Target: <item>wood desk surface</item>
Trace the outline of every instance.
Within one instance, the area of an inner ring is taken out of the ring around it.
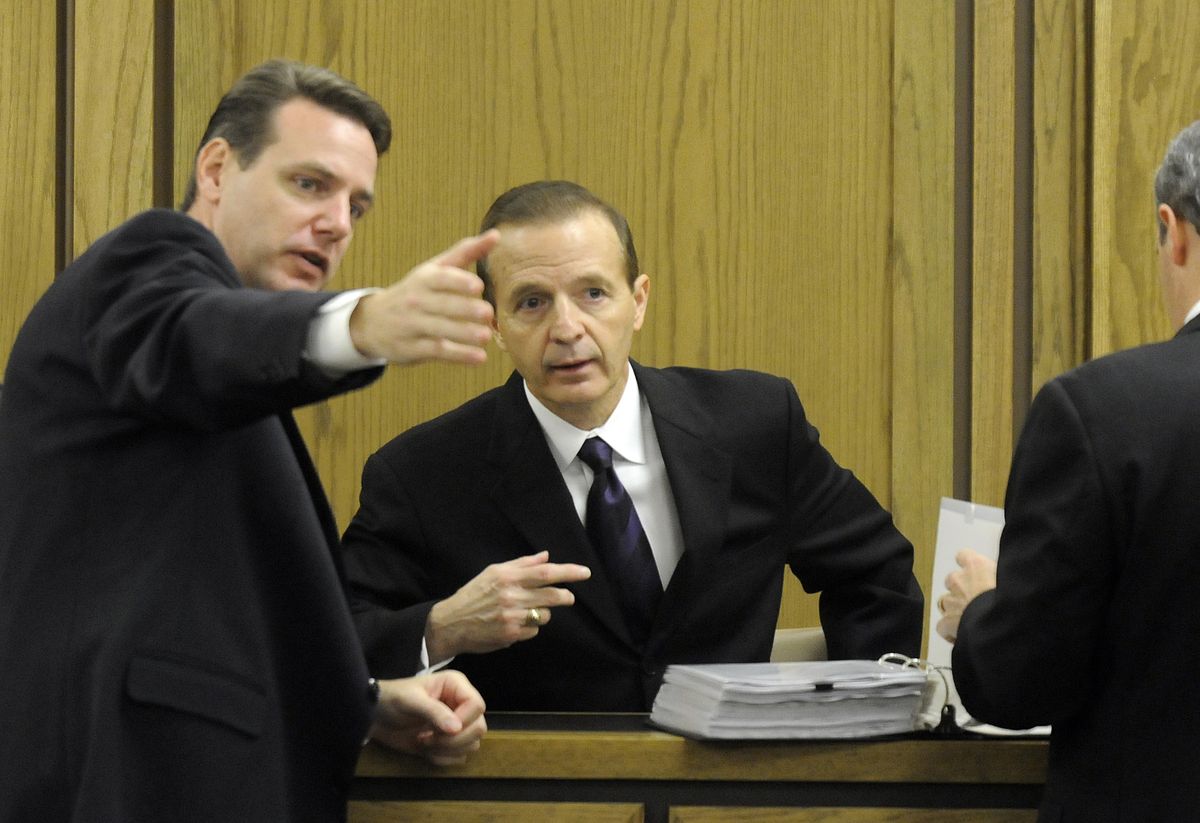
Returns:
[[[691,740],[647,727],[644,716],[549,715],[489,715],[490,729],[479,750],[462,766],[435,767],[413,757],[398,754],[373,744],[366,747],[359,760],[358,778],[419,778],[613,780],[925,783],[1039,784],[1045,780],[1048,744],[1045,739],[991,739],[920,736],[887,739],[840,741],[717,742]]]

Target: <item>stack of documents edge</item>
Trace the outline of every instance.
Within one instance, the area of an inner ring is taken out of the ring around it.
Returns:
[[[904,733],[921,727],[920,714],[927,676],[919,669],[869,660],[739,664],[669,665],[651,711],[650,722],[668,730],[692,737],[719,739],[841,739]]]

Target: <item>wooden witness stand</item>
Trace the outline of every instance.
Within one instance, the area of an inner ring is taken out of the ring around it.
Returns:
[[[1034,820],[1046,773],[1047,743],[1044,739],[968,739],[919,736],[866,741],[706,742],[690,740],[646,727],[644,715],[509,715],[489,714],[490,732],[466,765],[441,769],[371,744],[360,757],[350,810],[351,823],[527,821],[542,823],[751,823],[919,823],[1014,823]]]

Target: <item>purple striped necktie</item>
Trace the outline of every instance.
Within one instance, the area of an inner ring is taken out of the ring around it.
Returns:
[[[592,437],[585,441],[579,452],[579,458],[592,469],[594,476],[587,500],[586,530],[594,548],[601,557],[635,639],[642,645],[648,635],[663,589],[651,549],[632,501],[612,466],[612,449],[602,438]]]

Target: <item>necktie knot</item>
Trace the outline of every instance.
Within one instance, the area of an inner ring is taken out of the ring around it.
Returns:
[[[596,473],[606,470],[612,466],[612,448],[599,436],[586,439],[578,454],[581,460],[585,463]]]

